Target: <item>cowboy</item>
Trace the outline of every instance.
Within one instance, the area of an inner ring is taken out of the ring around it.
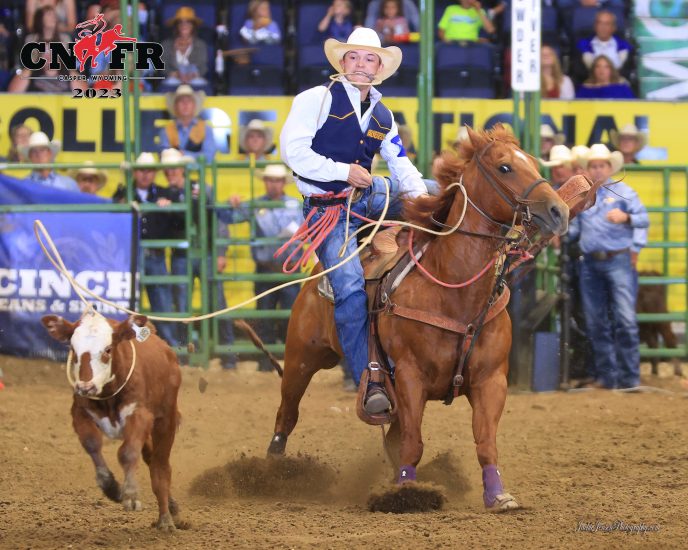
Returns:
[[[265,187],[266,193],[255,200],[262,201],[280,201],[284,203],[284,207],[270,208],[262,208],[252,211],[243,204],[240,197],[234,196],[229,199],[234,209],[218,211],[219,218],[226,223],[238,223],[250,220],[252,216],[255,220],[256,238],[289,239],[304,221],[299,201],[287,195],[284,191],[287,182],[291,179],[286,167],[282,164],[272,164],[267,166],[261,174]],[[280,244],[259,244],[252,246],[251,251],[256,267],[256,274],[273,274],[281,272],[281,262],[274,258]],[[258,310],[291,309],[300,289],[298,285],[291,285],[270,294],[258,300],[257,304]],[[278,336],[282,341],[286,341],[286,324],[267,318],[261,325],[261,337],[266,344],[276,343]],[[276,283],[256,281],[254,285],[254,291],[257,296],[274,287]],[[267,358],[261,358],[258,370],[271,372],[274,368]]]
[[[551,169],[551,182],[554,189],[558,189],[562,185],[575,174],[573,166],[573,158],[570,149],[564,145],[555,145],[550,149],[549,160],[540,159],[541,164]]]
[[[212,129],[199,117],[205,97],[204,91],[195,91],[188,84],[181,84],[174,93],[166,94],[167,109],[174,118],[161,131],[159,135],[159,146],[161,151],[170,148],[178,149],[185,155],[195,159],[202,155],[208,163],[213,161],[217,150],[213,135]]]
[[[549,160],[550,151],[554,145],[559,145],[563,144],[565,140],[565,136],[560,133],[555,133],[554,129],[548,124],[542,124],[540,127],[540,138],[541,142],[540,149],[540,157],[544,160]]]
[[[107,181],[107,175],[103,170],[95,168],[92,161],[85,161],[84,166],[73,172],[73,176],[81,192],[95,195],[104,187]]]
[[[335,81],[306,90],[295,97],[289,114],[280,136],[281,156],[297,176],[297,186],[304,198],[304,216],[315,210],[309,220],[311,227],[325,216],[328,208],[340,208],[338,221],[316,250],[319,259],[325,269],[342,264],[328,275],[335,297],[334,316],[340,343],[357,384],[368,364],[368,323],[367,300],[362,267],[358,256],[343,264],[338,252],[345,242],[346,209],[340,207],[351,192],[357,200],[351,202],[351,211],[369,218],[379,216],[385,204],[386,190],[385,178],[371,176],[370,167],[374,154],[379,150],[393,177],[388,182],[392,198],[401,196],[414,197],[427,193],[422,177],[406,156],[392,112],[381,102],[381,93],[372,85],[381,83],[396,72],[402,61],[402,51],[394,46],[382,48],[377,33],[371,28],[359,27],[352,32],[346,43],[329,38],[324,44],[325,56],[339,74]],[[365,410],[371,415],[390,409],[390,401],[381,384],[371,383],[366,389]],[[343,257],[349,257],[357,247],[356,239],[348,239]],[[355,231],[363,222],[352,215],[350,231]]]
[[[239,138],[240,151],[246,155],[254,155],[256,161],[263,161],[267,160],[267,155],[274,149],[273,136],[273,129],[265,125],[263,121],[258,119],[252,119],[247,125],[240,128],[240,140]]]
[[[34,132],[30,137],[27,145],[19,147],[20,156],[28,159],[30,163],[46,165],[45,168],[35,169],[29,174],[28,179],[35,181],[45,186],[63,190],[79,192],[79,188],[74,180],[68,176],[57,174],[50,165],[55,161],[55,157],[61,148],[60,142],[55,140],[50,141],[47,135],[43,132]]]
[[[624,126],[620,131],[614,130],[610,130],[610,140],[615,149],[619,151],[623,154],[624,164],[638,164],[639,160],[636,157],[637,153],[643,149],[647,143],[647,135],[639,130],[635,125],[631,123]]]
[[[167,198],[158,200],[158,206],[167,206],[172,203],[181,203],[186,201],[185,176],[186,167],[182,166],[169,166],[162,169],[168,184]],[[213,267],[210,249],[213,245],[212,230],[213,225],[212,212],[212,188],[206,185],[207,209],[207,240],[208,246],[207,269],[208,277],[214,277],[214,273],[223,273],[226,266],[226,246],[218,246],[216,251],[217,263]],[[171,287],[177,311],[191,312],[191,290],[187,284],[176,284]],[[171,250],[171,274],[184,276],[188,275],[187,248],[180,246]],[[168,238],[177,239],[186,239],[186,214],[182,212],[170,216],[170,233]],[[164,165],[169,165],[193,162],[192,158],[183,155],[179,150],[170,148],[162,151],[160,162]],[[233,325],[231,319],[220,319],[218,323],[219,339],[222,344],[229,345],[234,343]],[[197,228],[200,221],[199,197],[200,188],[197,182],[191,181],[192,216],[194,224]],[[217,281],[217,288],[212,306],[214,311],[227,308],[223,281]],[[219,356],[221,365],[224,370],[236,369],[236,355],[226,353]],[[200,259],[195,257],[191,263],[192,280],[201,278]],[[225,224],[218,224],[218,237],[227,238],[229,235]],[[183,326],[182,341],[187,332]]]
[[[161,187],[155,183],[157,170],[153,165],[157,164],[153,154],[149,152],[142,152],[136,160],[133,172],[134,186],[134,200],[140,203],[155,203],[161,205],[159,201],[169,198],[168,189]],[[152,240],[169,239],[171,231],[169,214],[147,211],[141,213],[139,228],[139,240]],[[139,264],[142,274],[155,276],[170,275],[166,264],[164,248],[140,247],[141,259]],[[171,287],[166,284],[145,284],[146,290],[152,311],[159,313],[171,312],[173,306]],[[161,322],[156,325],[158,334],[168,342],[171,347],[178,346],[177,330],[170,322]],[[126,202],[126,188],[120,184],[113,196],[113,202]]]
[[[634,244],[634,229],[647,228],[649,224],[647,212],[634,190],[621,181],[614,181],[610,178],[622,168],[623,158],[620,152],[611,153],[604,144],[596,144],[591,147],[585,163],[591,179],[605,183],[597,192],[595,205],[577,216],[570,225],[569,234],[572,239],[578,238],[583,257],[581,268],[580,288],[588,333],[594,359],[592,376],[596,379],[590,386],[597,388],[630,388],[639,385],[639,348],[638,327],[635,312],[635,296],[631,255]],[[612,322],[608,319],[611,312]]]

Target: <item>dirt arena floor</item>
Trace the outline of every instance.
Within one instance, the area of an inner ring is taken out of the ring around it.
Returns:
[[[399,515],[368,512],[366,503],[372,487],[388,482],[393,474],[383,457],[380,430],[360,423],[353,410],[354,394],[343,392],[340,372],[324,372],[317,375],[302,404],[301,421],[289,442],[287,453],[306,469],[295,483],[276,483],[263,462],[279,399],[278,375],[255,372],[255,363],[242,363],[236,373],[185,368],[180,403],[183,419],[172,455],[174,492],[190,528],[165,535],[150,527],[157,513],[145,466],[139,472],[143,512],[127,512],[105,498],[96,486],[93,466],[72,432],[69,414],[71,395],[60,364],[0,356],[6,388],[0,391],[0,548],[361,548],[376,549],[435,548],[685,548],[688,535],[688,449],[686,431],[688,400],[678,378],[643,380],[673,393],[627,394],[597,391],[578,393],[510,394],[499,430],[500,467],[506,487],[524,507],[510,514],[486,514],[482,504],[480,475],[471,434],[469,405],[462,399],[450,407],[431,402],[424,418],[425,455],[418,478],[443,484],[449,502],[440,511]],[[119,480],[122,476],[116,457],[117,442],[106,444],[106,458]],[[649,530],[643,534],[628,531],[641,526]],[[201,377],[208,383],[203,393],[198,387]],[[255,466],[253,485],[245,479]]]

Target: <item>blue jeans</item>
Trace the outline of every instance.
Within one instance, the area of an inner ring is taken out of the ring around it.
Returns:
[[[145,286],[151,309],[155,313],[164,313],[173,311],[172,289],[170,285],[154,284],[150,284]],[[169,273],[165,260],[164,250],[155,249],[144,249],[142,254],[144,271],[145,275],[168,275]],[[161,321],[154,323],[159,336],[163,338],[171,347],[175,347],[179,345],[176,324]]]
[[[367,299],[363,270],[358,256],[354,256],[349,262],[327,274],[334,292],[335,302],[334,314],[338,338],[345,356],[351,369],[354,381],[358,384],[368,362],[368,322]],[[336,226],[316,251],[317,255],[325,270],[340,263],[355,251],[358,246],[356,238],[350,239],[341,258],[337,255],[345,240],[346,209],[343,209]],[[382,212],[385,202],[385,186],[383,178],[375,177],[371,186],[363,191],[362,197],[352,205],[352,211],[375,220]],[[400,215],[402,204],[399,198],[398,184],[387,179],[390,184],[390,205],[386,218],[393,219]],[[351,215],[350,222],[350,234],[366,223]],[[310,221],[310,226],[317,222],[325,212],[325,207],[319,207],[317,212]],[[304,201],[304,217],[307,217],[311,209],[310,200],[307,196]]]
[[[593,352],[594,378],[608,388],[625,388],[637,386],[640,382],[639,369],[639,334],[635,308],[635,295],[633,271],[630,261],[630,254],[626,251],[607,260],[595,260],[586,254],[581,264],[580,287],[586,322],[586,330]]]
[[[178,311],[192,311],[191,298],[186,284],[174,284],[173,289],[174,297]],[[233,323],[231,319],[218,319],[218,343],[230,345],[234,343]],[[187,275],[187,263],[186,252],[177,250],[172,252],[171,266],[173,275]],[[217,300],[211,304],[211,310],[216,311],[227,308],[223,283],[217,282]],[[223,368],[232,368],[236,366],[236,356],[233,354],[219,355]],[[192,271],[194,279],[200,277],[200,260],[195,258],[192,262]],[[209,257],[207,266],[208,276],[215,272],[211,257]],[[186,335],[186,325],[183,325],[181,339],[184,340]]]

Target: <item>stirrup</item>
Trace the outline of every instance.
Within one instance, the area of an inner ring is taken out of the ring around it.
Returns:
[[[357,402],[357,415],[363,421],[371,425],[378,425],[390,423],[395,419],[397,414],[396,397],[392,383],[389,375],[379,363],[373,361],[368,365],[364,371],[360,381]],[[369,386],[372,382],[380,386],[380,390],[368,396]]]
[[[391,408],[391,404],[384,387],[381,383],[370,382],[366,390],[366,398],[364,404],[364,409],[367,413],[372,415],[386,412]]]

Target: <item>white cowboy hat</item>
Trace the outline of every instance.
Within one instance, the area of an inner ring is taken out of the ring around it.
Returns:
[[[271,164],[266,166],[264,170],[258,172],[259,177],[264,178],[268,177],[271,178],[281,178],[287,180],[291,178],[291,175],[284,164]]]
[[[401,64],[402,58],[402,51],[397,46],[382,47],[378,34],[372,29],[364,27],[358,27],[349,36],[346,43],[337,40],[333,38],[327,39],[324,44],[324,52],[329,62],[338,73],[341,73],[342,69],[340,62],[347,52],[353,50],[366,50],[379,56],[383,66],[381,71],[374,77],[382,82],[395,73]]]
[[[572,162],[576,163],[582,166],[585,166],[585,161],[590,153],[590,149],[584,145],[576,145],[571,148],[571,152]]]
[[[162,151],[160,157],[160,162],[163,164],[170,164],[187,163],[194,162],[194,159],[192,157],[184,155],[177,149],[173,148],[169,148]]]
[[[451,147],[455,147],[465,141],[469,139],[468,131],[465,126],[460,126],[457,132],[456,138],[453,140],[447,140],[447,144]]]
[[[635,152],[639,151],[645,147],[647,143],[647,137],[646,133],[640,131],[634,124],[631,123],[624,126],[618,131],[614,129],[610,130],[610,140],[613,146],[617,149],[619,148],[619,143],[620,137],[625,136],[636,138],[638,145]]]
[[[166,103],[167,109],[172,116],[175,116],[175,104],[177,99],[183,96],[189,96],[194,99],[196,106],[194,116],[198,116],[202,109],[205,98],[205,93],[202,91],[194,91],[192,87],[187,84],[182,84],[173,92],[166,94]]]
[[[548,167],[554,167],[572,163],[573,159],[570,149],[564,145],[554,145],[550,151],[549,161],[547,161],[540,159],[541,164]]]
[[[149,152],[143,152],[136,158],[135,164],[140,165],[151,165],[157,163],[155,158],[153,154]],[[137,167],[134,169],[142,169],[141,167]]]
[[[560,145],[565,142],[565,138],[564,134],[560,133],[555,133],[552,127],[548,124],[542,124],[540,127],[540,139],[552,139],[556,145]]]
[[[259,119],[253,119],[245,126],[241,126],[240,129],[239,143],[242,150],[246,151],[246,139],[250,131],[257,131],[262,133],[265,137],[265,148],[263,153],[266,153],[272,149],[274,144],[273,141],[273,129],[270,127],[265,125],[263,121]]]
[[[615,174],[620,171],[623,166],[624,162],[622,153],[618,151],[610,152],[606,145],[602,144],[596,144],[592,145],[586,158],[581,160],[580,164],[586,169],[590,161],[597,160],[603,160],[610,163],[612,170],[611,175]]]
[[[41,147],[48,147],[51,151],[53,158],[61,149],[61,143],[57,140],[50,141],[47,135],[43,132],[38,131],[31,134],[27,145],[19,147],[19,152],[22,156],[27,157],[31,149]]]
[[[98,185],[99,189],[105,185],[107,177],[105,171],[95,168],[93,162],[89,160],[83,162],[84,167],[72,171],[70,175],[73,179],[78,180],[80,176],[96,176],[98,179]]]

